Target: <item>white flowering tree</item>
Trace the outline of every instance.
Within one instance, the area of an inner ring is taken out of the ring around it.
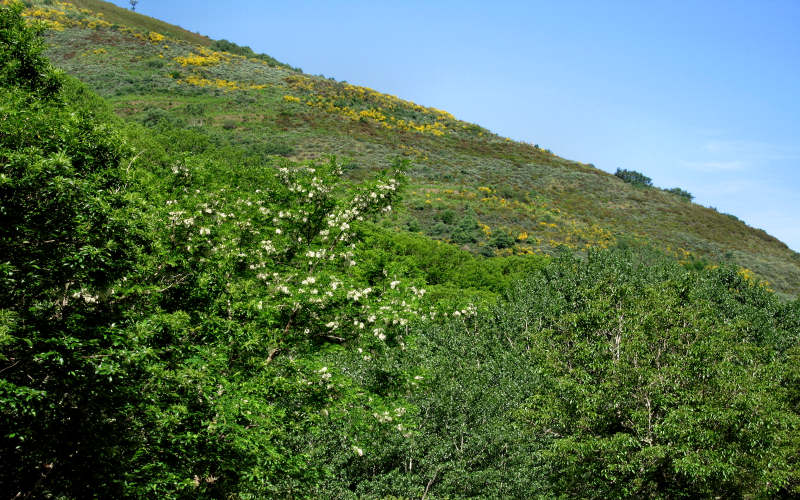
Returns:
[[[334,447],[343,453],[340,461],[369,459],[369,437],[388,433],[398,439],[407,439],[413,412],[403,406],[399,393],[417,383],[414,373],[398,373],[388,363],[391,353],[404,350],[406,326],[417,314],[425,292],[420,283],[403,277],[403,270],[362,262],[358,226],[391,210],[401,184],[403,164],[356,186],[343,181],[341,168],[334,160],[321,164],[297,164],[284,159],[263,167],[229,166],[221,177],[221,166],[188,158],[173,165],[164,180],[164,212],[167,228],[151,265],[158,281],[153,290],[162,313],[142,330],[167,330],[187,341],[177,356],[184,361],[176,366],[173,350],[152,376],[166,381],[161,393],[171,395],[159,404],[159,422],[170,427],[161,433],[188,436],[205,435],[205,446],[223,446],[218,455],[237,456],[236,463],[251,465],[233,473],[200,448],[182,451],[183,456],[202,456],[181,479],[190,488],[210,488],[207,478],[247,477],[248,491],[265,495],[279,480],[285,489],[295,473],[300,483],[308,481],[308,457],[321,448],[307,441],[294,442],[289,438],[325,430]],[[201,393],[200,406],[176,419],[172,412]],[[174,442],[166,453],[176,453]],[[301,426],[304,432],[286,431]]]
[[[183,199],[168,200],[172,242],[180,244],[182,258],[202,275],[210,273],[214,278],[213,286],[224,288],[224,315],[258,323],[269,335],[260,347],[269,344],[269,360],[294,345],[311,341],[343,342],[356,339],[381,343],[396,341],[399,330],[416,314],[418,299],[424,295],[424,289],[384,270],[383,276],[366,279],[360,275],[357,254],[356,226],[367,218],[390,210],[400,186],[401,169],[386,173],[371,181],[354,187],[345,193],[333,191],[341,184],[342,169],[334,160],[323,165],[296,165],[288,162],[279,168],[273,178],[264,178],[250,190],[223,188],[205,194],[183,186]],[[173,168],[177,184],[189,186],[193,174],[189,166],[181,165]],[[217,282],[223,276],[226,283]]]

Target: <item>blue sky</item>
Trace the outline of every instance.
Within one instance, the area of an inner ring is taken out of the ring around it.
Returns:
[[[449,1],[266,1],[140,0],[136,10],[214,38],[225,38],[299,67],[309,74],[322,74],[452,112],[458,118],[479,124],[505,136],[541,145],[564,157],[589,163],[612,173],[617,167],[645,172],[660,187],[682,187],[695,195],[697,202],[734,215],[777,236],[796,251],[800,246],[800,1],[621,1],[617,2]],[[117,5],[128,6],[127,0],[114,0]]]

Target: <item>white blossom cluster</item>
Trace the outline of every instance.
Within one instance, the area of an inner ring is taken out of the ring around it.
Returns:
[[[418,314],[418,302],[425,290],[399,277],[387,278],[385,283],[371,286],[353,279],[353,271],[358,264],[354,227],[368,216],[391,210],[391,204],[401,184],[396,177],[387,177],[356,188],[348,198],[334,196],[334,190],[342,173],[339,164],[282,167],[275,170],[275,182],[268,182],[247,194],[242,189],[204,193],[183,188],[183,196],[167,201],[172,238],[184,248],[190,257],[226,268],[243,269],[250,273],[257,285],[247,291],[249,308],[263,317],[269,327],[279,329],[283,320],[292,332],[352,339],[363,331],[379,341],[386,341],[398,327],[403,328]]]

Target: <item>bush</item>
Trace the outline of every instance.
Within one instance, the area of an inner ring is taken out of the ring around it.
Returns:
[[[146,110],[141,118],[141,123],[148,127],[156,127],[160,126],[171,127],[184,125],[183,124],[182,120],[162,108],[153,107]]]
[[[665,189],[666,192],[673,194],[679,197],[688,201],[693,200],[694,196],[690,193],[678,187],[669,189]]]
[[[42,38],[45,29],[43,25],[36,23],[29,28],[21,15],[24,5],[20,2],[13,2],[9,7],[0,7],[0,81],[9,86],[17,86],[36,93],[51,96],[59,91],[61,84],[59,73],[53,69],[49,62],[43,57],[44,45]]]
[[[274,155],[287,157],[292,155],[295,151],[293,147],[283,142],[272,142],[267,141],[254,144],[249,149],[249,153],[265,162],[268,157]]]
[[[299,68],[293,68],[286,64],[280,62],[268,55],[264,54],[256,53],[248,46],[242,46],[224,39],[213,42],[211,46],[212,50],[227,52],[249,58],[254,58],[265,61],[269,66],[276,67],[280,67],[290,69],[294,69],[295,71],[302,72]]]
[[[436,223],[432,226],[430,230],[430,234],[434,236],[441,236],[450,232],[451,227],[445,223],[440,221]]]
[[[637,186],[652,187],[652,180],[648,177],[641,173],[633,170],[620,169],[618,168],[614,175],[621,179],[625,182]]]
[[[447,209],[439,214],[439,219],[444,223],[450,225],[455,221],[456,215],[455,211],[451,209]]]
[[[459,222],[454,230],[451,238],[454,243],[461,244],[475,243],[481,238],[481,233],[476,216],[472,209],[468,209],[466,213]]]
[[[497,230],[493,236],[490,243],[492,247],[499,249],[509,248],[513,247],[515,243],[515,239],[513,235],[509,232],[504,230]]]

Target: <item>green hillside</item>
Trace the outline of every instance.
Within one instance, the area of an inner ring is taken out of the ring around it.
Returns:
[[[556,156],[541,147],[512,142],[446,113],[363,88],[308,75],[227,40],[196,44],[178,27],[154,31],[155,21],[96,2],[0,2],[0,464],[0,490],[10,498],[162,498],[166,499],[357,498],[796,498],[800,493],[800,299],[790,296],[797,288],[797,256],[773,238],[729,216],[692,204],[684,192],[650,188],[644,175],[625,171],[616,176]]]
[[[734,216],[692,203],[668,191],[631,185],[592,166],[560,158],[541,146],[511,141],[473,124],[463,122],[444,111],[429,108],[369,89],[296,72],[267,56],[259,57],[230,43],[221,44],[98,0],[83,0],[73,4],[40,2],[27,13],[51,24],[48,54],[56,65],[73,74],[110,101],[118,115],[155,127],[179,128],[203,143],[230,146],[253,158],[278,154],[295,159],[316,159],[334,155],[347,163],[347,175],[355,180],[390,164],[398,156],[412,161],[411,184],[395,222],[401,227],[429,235],[486,255],[551,253],[561,245],[579,251],[630,240],[650,244],[683,260],[733,263],[754,272],[781,293],[796,294],[800,289],[800,256],[760,229],[751,228]]]

